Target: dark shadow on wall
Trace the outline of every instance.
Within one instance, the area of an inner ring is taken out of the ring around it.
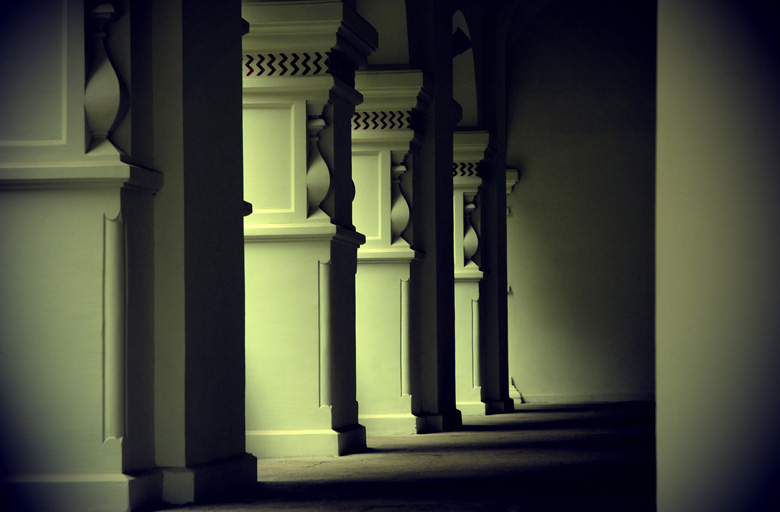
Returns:
[[[522,169],[522,178],[508,198],[507,241],[508,255],[510,374],[522,395],[557,395],[587,401],[589,395],[625,400],[652,399],[654,391],[654,306],[656,1],[626,2],[604,0],[592,2],[538,2],[517,12],[507,51],[508,138],[507,165]]]

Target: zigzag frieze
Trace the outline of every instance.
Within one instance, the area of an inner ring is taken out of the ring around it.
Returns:
[[[243,59],[244,77],[295,76],[309,76],[322,74],[328,71],[328,55],[320,52],[286,52],[284,53],[250,54],[245,54]]]
[[[410,122],[410,111],[367,111],[365,112],[355,112],[352,118],[352,130],[381,130],[404,129],[409,128]]]
[[[477,168],[479,163],[475,162],[454,162],[453,165],[453,177],[477,177],[478,175]]]

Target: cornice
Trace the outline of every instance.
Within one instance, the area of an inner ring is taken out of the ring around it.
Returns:
[[[484,159],[486,151],[488,147],[490,138],[488,131],[456,131],[453,135],[453,162],[478,162]]]
[[[512,192],[513,188],[519,181],[519,173],[516,169],[510,168],[506,168],[506,194],[508,195]]]
[[[36,189],[91,188],[125,188],[153,194],[163,186],[163,176],[160,172],[138,166],[123,163],[67,162],[17,164],[0,168],[0,190]]]
[[[359,109],[364,111],[381,110],[389,111],[396,110],[408,112],[414,108],[423,83],[422,72],[418,70],[362,70],[355,73],[355,87],[364,95],[364,102]]]
[[[482,181],[478,171],[479,163],[485,158],[485,154],[489,144],[489,131],[458,131],[453,133],[453,186],[455,190],[465,190],[476,191]]]
[[[320,242],[337,241],[357,248],[365,242],[365,236],[352,229],[343,227],[327,222],[312,222],[296,224],[264,224],[246,225],[244,229],[244,241],[248,243],[281,242]]]
[[[366,66],[367,58],[378,46],[378,36],[376,30],[352,8],[339,0],[319,0],[274,2],[245,0],[242,4],[242,16],[249,24],[248,33],[243,36],[244,53],[253,53],[257,51],[272,53],[314,51],[325,53],[335,50],[351,60],[356,68]]]
[[[478,270],[472,262],[475,268],[468,268],[464,270],[455,270],[454,274],[454,278],[456,282],[478,282],[484,277],[482,271]]]
[[[362,264],[410,263],[415,258],[416,254],[410,247],[407,246],[398,248],[394,247],[377,249],[368,249],[363,247],[358,250],[358,262]]]

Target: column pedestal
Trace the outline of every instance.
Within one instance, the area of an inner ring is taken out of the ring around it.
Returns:
[[[309,455],[342,455],[365,448],[365,429],[357,423],[357,404],[353,394],[340,392],[336,381],[339,372],[349,372],[349,365],[336,359],[336,345],[344,341],[335,337],[339,316],[350,314],[350,295],[340,290],[338,284],[354,279],[357,246],[363,241],[362,236],[353,231],[341,230],[331,224],[307,228],[250,228],[245,229],[245,258],[247,281],[247,297],[246,356],[247,360],[246,435],[247,451],[261,457],[275,457]],[[352,252],[351,262],[345,258],[343,252]]]

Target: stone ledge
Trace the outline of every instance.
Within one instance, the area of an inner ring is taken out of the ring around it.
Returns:
[[[62,163],[22,165],[11,167],[0,167],[0,190],[37,189],[90,188],[100,188],[123,187],[155,193],[163,186],[163,174],[157,171],[123,163],[62,162]]]

